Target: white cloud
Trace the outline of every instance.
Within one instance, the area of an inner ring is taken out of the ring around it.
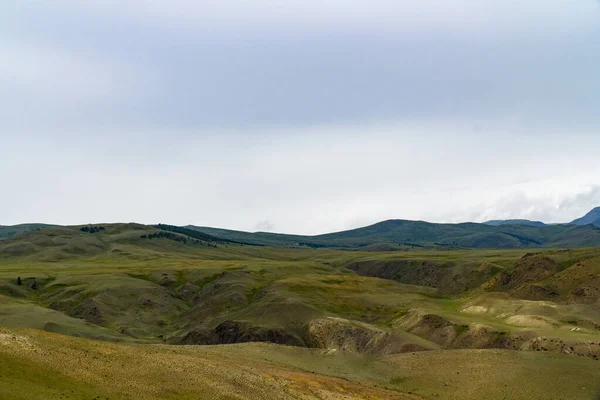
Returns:
[[[469,207],[465,207],[461,210],[454,210],[454,214],[446,211],[446,222],[460,222],[469,221],[482,222],[495,219],[526,219],[542,221],[548,223],[567,223],[586,214],[593,208],[600,206],[600,184],[592,177],[583,175],[588,183],[581,183],[585,181],[577,177],[574,182],[568,178],[560,176],[554,179],[545,179],[524,184],[517,184],[497,190],[492,193],[477,193],[477,189],[470,192],[470,196],[477,195],[477,201],[473,202]]]
[[[259,222],[254,226],[254,227],[253,231],[264,232],[271,232],[275,231],[275,226],[268,220],[264,220]]]
[[[215,135],[192,136],[165,131],[143,132],[138,135],[125,131],[113,136],[91,131],[94,140],[66,136],[63,142],[54,142],[50,139],[4,141],[0,177],[8,193],[28,193],[25,201],[17,196],[0,197],[0,210],[11,211],[0,215],[3,224],[31,221],[69,223],[128,221],[207,225],[246,230],[276,230],[280,232],[313,234],[346,229],[391,218],[418,219],[443,222],[505,218],[530,218],[553,222],[568,221],[582,215],[597,204],[600,166],[597,162],[598,135],[578,135],[577,140],[558,134],[520,134],[508,131],[491,136],[477,137],[455,124],[386,124],[355,126],[322,126],[309,129],[264,131],[258,136],[243,132]],[[270,223],[257,227],[257,219]]]

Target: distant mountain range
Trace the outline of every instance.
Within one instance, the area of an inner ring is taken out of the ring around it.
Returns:
[[[542,222],[519,219],[507,220],[496,220],[480,223],[443,224],[420,221],[398,220],[388,220],[357,229],[313,236],[260,232],[255,233],[190,225],[183,227],[176,227],[168,225],[156,225],[155,228],[176,233],[200,240],[263,246],[290,247],[335,247],[368,250],[403,250],[415,248],[517,248],[554,247],[558,248],[571,247],[591,247],[600,246],[600,206],[580,218],[568,224],[546,224]],[[24,224],[15,226],[0,226],[0,240],[9,238],[27,232],[53,226],[41,224]]]
[[[511,219],[507,220],[491,220],[484,223],[484,224],[489,225],[495,226],[508,225],[515,225],[538,226],[545,226],[546,224],[540,221],[534,221],[523,219]]]
[[[571,222],[572,224],[579,225],[593,225],[599,227],[600,227],[600,207],[596,207],[583,217],[575,220]]]
[[[523,224],[503,224],[495,225],[472,223],[450,224],[437,224],[420,221],[388,220],[369,226],[352,230],[314,236],[292,235],[261,232],[253,233],[205,227],[187,226],[186,228],[194,230],[227,240],[259,245],[294,247],[329,247],[362,248],[369,250],[370,246],[384,243],[400,248],[414,247],[439,248],[517,248],[540,247],[577,247],[600,246],[600,228],[590,225],[579,225],[569,224],[534,226]]]
[[[600,227],[600,207],[596,207],[584,216],[573,221],[569,224],[580,225],[592,225]],[[523,219],[511,219],[507,220],[493,220],[485,222],[485,224],[490,225],[498,226],[503,225],[516,225],[539,226],[544,226],[549,225],[539,221],[534,221]]]
[[[189,226],[185,227],[223,239],[259,245],[282,246],[339,247],[374,249],[382,250],[381,244],[389,244],[384,248],[389,250],[414,247],[479,248],[516,248],[539,247],[577,247],[600,246],[600,206],[581,218],[567,224],[546,224],[540,221],[532,221],[524,219],[494,220],[481,223],[440,224],[421,221],[397,220],[388,220],[369,226],[352,230],[314,236],[294,235],[260,232],[253,233],[206,227]]]

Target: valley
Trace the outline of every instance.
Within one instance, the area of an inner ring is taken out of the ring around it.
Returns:
[[[600,354],[600,249],[404,249],[397,251],[256,246],[206,237],[200,239],[139,224],[105,224],[94,229],[79,227],[50,227],[21,234],[0,243],[0,357],[3,365],[15,365],[0,375],[0,392],[13,398],[38,398],[46,390],[65,391],[63,398],[81,398],[93,394],[102,398],[150,398],[158,393],[165,398],[233,398],[482,398],[540,398],[547,385],[556,385],[555,398],[597,398],[600,389],[594,369]],[[127,369],[130,380],[103,379],[117,364]],[[53,375],[65,376],[64,390],[47,383]],[[27,380],[37,389],[19,394],[17,387]],[[515,380],[527,380],[526,388],[516,385]],[[76,367],[75,359],[90,360]],[[546,371],[543,377],[536,373],[540,368]],[[154,377],[166,383],[159,386]]]

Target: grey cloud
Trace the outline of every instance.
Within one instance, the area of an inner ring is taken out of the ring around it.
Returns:
[[[12,117],[19,99],[30,105],[29,113],[41,116],[28,122],[31,126],[47,126],[57,120],[83,127],[109,120],[115,125],[172,127],[177,129],[210,128],[242,129],[253,126],[303,126],[385,120],[435,119],[490,120],[515,119],[525,125],[539,125],[544,129],[560,126],[600,126],[600,118],[596,111],[600,104],[600,78],[596,71],[600,61],[600,52],[589,52],[589,43],[539,44],[505,44],[474,40],[467,42],[442,38],[380,39],[338,37],[323,41],[319,39],[267,39],[235,43],[189,43],[183,48],[151,48],[137,56],[136,62],[150,65],[156,79],[141,79],[147,71],[141,70],[138,77],[133,73],[120,85],[131,90],[110,104],[80,109],[77,100],[60,95],[44,102],[33,93],[4,88],[2,98],[5,124],[21,124]],[[92,92],[99,79],[93,78],[78,85]],[[69,75],[49,75],[58,82],[73,82]],[[60,112],[48,115],[47,110],[61,106]]]
[[[0,198],[0,224],[34,221],[62,223],[135,220],[142,222],[194,223],[252,230],[266,216],[280,231],[310,233],[344,229],[391,217],[444,221],[525,217],[558,221],[579,216],[594,200],[600,174],[596,149],[600,147],[600,26],[597,21],[600,10],[593,1],[512,2],[463,0],[458,4],[440,0],[409,2],[385,0],[365,1],[252,2],[142,1],[89,1],[59,0],[55,2],[11,1],[0,3],[0,48],[8,62],[0,66],[0,176],[6,191],[20,195]],[[175,209],[154,204],[169,204],[169,193],[177,193],[185,200]],[[225,12],[235,4],[236,14]],[[78,192],[65,200],[64,193]]]
[[[64,6],[7,7],[4,35],[41,48],[34,65],[39,72],[30,83],[57,89],[51,98],[40,96],[33,90],[21,90],[0,79],[1,116],[6,127],[37,129],[54,125],[87,129],[96,126],[158,127],[178,129],[244,129],[250,126],[303,126],[412,119],[479,120],[511,119],[543,129],[558,127],[595,130],[600,124],[597,110],[600,106],[600,27],[589,23],[600,13],[586,1],[568,5],[557,0],[544,3],[543,7],[532,4],[466,1],[458,14],[441,14],[430,10],[448,7],[450,3],[432,0],[423,4],[382,1],[367,7],[377,15],[397,14],[398,22],[410,18],[411,12],[462,23],[474,29],[467,34],[454,27],[449,31],[434,22],[421,24],[427,29],[409,33],[389,31],[372,22],[363,29],[352,29],[353,18],[360,19],[366,2],[320,4],[312,1],[301,8],[314,18],[317,10],[329,17],[336,16],[348,30],[338,32],[332,24],[313,31],[311,25],[303,25],[303,34],[289,33],[275,22],[295,18],[265,0],[251,9],[237,3],[239,15],[250,18],[275,12],[269,33],[228,34],[232,26],[224,5],[199,6],[197,1],[157,2],[151,7],[145,2],[91,2],[89,6],[77,6],[69,1],[58,2]],[[214,12],[226,19],[210,32],[195,32],[174,26],[167,30],[145,25],[127,14],[150,12],[150,19],[204,18],[203,11]],[[91,52],[101,67],[103,59],[131,70],[110,67],[95,74],[73,72],[73,56]],[[64,94],[61,85],[90,94],[110,88],[121,88],[122,95],[105,104],[90,103]],[[489,15],[498,15],[506,24],[491,25]],[[527,20],[528,33],[515,28],[523,20]],[[24,120],[23,108],[36,117]],[[335,12],[342,6],[347,14]]]
[[[521,191],[495,200],[493,204],[479,204],[476,211],[463,215],[462,219],[466,221],[485,221],[493,219],[524,219],[537,220],[549,223],[568,223],[577,218],[581,217],[594,208],[600,206],[600,186],[596,185],[579,187],[571,193],[558,191],[554,193],[547,193],[543,194]]]
[[[557,207],[559,211],[566,211],[566,214],[570,217],[569,221],[564,222],[569,222],[584,215],[593,208],[600,206],[600,186],[595,185],[587,188],[581,193],[577,193],[573,198],[568,198],[560,203],[558,207]]]

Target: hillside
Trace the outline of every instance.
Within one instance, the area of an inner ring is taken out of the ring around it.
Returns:
[[[507,225],[517,225],[538,226],[542,226],[546,225],[546,224],[540,221],[534,221],[523,219],[511,219],[507,220],[494,220],[486,221],[485,224],[494,226]]]
[[[579,225],[590,225],[588,224],[594,225],[598,227],[600,227],[600,207],[596,207],[587,214],[584,216],[571,222],[572,224]]]
[[[406,246],[403,251],[285,248],[201,240],[178,232],[137,224],[107,224],[75,227],[56,227],[25,233],[0,242],[0,398],[70,398],[285,398],[410,399],[543,398],[548,386],[568,398],[596,398],[597,375],[585,374],[600,357],[600,248],[560,250],[441,250]],[[514,381],[529,382],[528,391],[513,385]],[[459,373],[446,371],[449,364],[461,365]],[[481,369],[492,372],[494,385],[490,385],[490,376],[481,376]],[[113,373],[127,370],[126,381]],[[27,395],[17,396],[25,385]]]
[[[549,398],[548,393],[559,399],[595,400],[600,389],[600,372],[596,361],[577,357],[567,357],[544,353],[524,353],[496,350],[463,350],[408,353],[382,359],[359,355],[254,343],[225,346],[177,346],[129,345],[94,341],[29,330],[0,330],[0,396],[4,399],[121,399],[140,400],[155,399],[210,400],[214,399],[249,400],[316,400],[323,399],[362,400],[416,400],[441,398],[450,400],[507,399],[525,400]]]
[[[600,246],[600,229],[590,226],[560,225],[536,226],[522,225],[495,225],[471,223],[451,224],[436,224],[419,221],[397,220],[389,220],[369,226],[352,230],[313,236],[290,235],[270,233],[252,233],[202,227],[188,226],[188,228],[226,239],[261,245],[282,246],[332,247],[355,248],[376,244],[389,243],[416,246],[457,248],[523,248],[546,247],[577,247]]]
[[[51,227],[55,225],[41,224],[19,224],[21,225],[5,226],[0,225],[0,240],[6,239],[20,234],[28,232]]]
[[[432,349],[441,344],[388,328],[408,324],[404,316],[422,309],[451,321],[464,321],[464,315],[448,312],[448,303],[459,311],[463,296],[472,293],[501,292],[522,300],[539,300],[592,305],[598,301],[600,254],[597,249],[547,251],[539,255],[524,254],[522,250],[500,251],[448,251],[362,252],[337,250],[289,249],[194,241],[181,236],[151,236],[163,231],[137,224],[111,224],[89,233],[77,228],[51,228],[24,234],[0,244],[0,260],[4,266],[0,274],[0,294],[7,296],[4,306],[11,310],[21,309],[18,319],[7,312],[0,320],[6,326],[38,328],[98,338],[192,344],[209,344],[266,341],[309,348],[334,346],[377,354],[402,352],[409,348]],[[584,306],[580,314],[574,313],[569,319],[600,322]]]
[[[371,250],[403,251],[419,248],[531,248],[554,247],[583,247],[600,246],[600,206],[590,211],[587,215],[568,224],[559,224],[547,225],[542,222],[521,219],[501,220],[493,220],[481,223],[444,224],[405,220],[388,220],[364,227],[351,230],[311,236],[263,232],[248,232],[190,225],[182,227],[164,224],[153,225],[153,228],[184,236],[191,240],[197,240],[214,243],[225,243],[280,247],[349,248]],[[0,226],[0,240],[39,229],[57,227],[52,225],[36,224],[25,224],[13,226]]]

